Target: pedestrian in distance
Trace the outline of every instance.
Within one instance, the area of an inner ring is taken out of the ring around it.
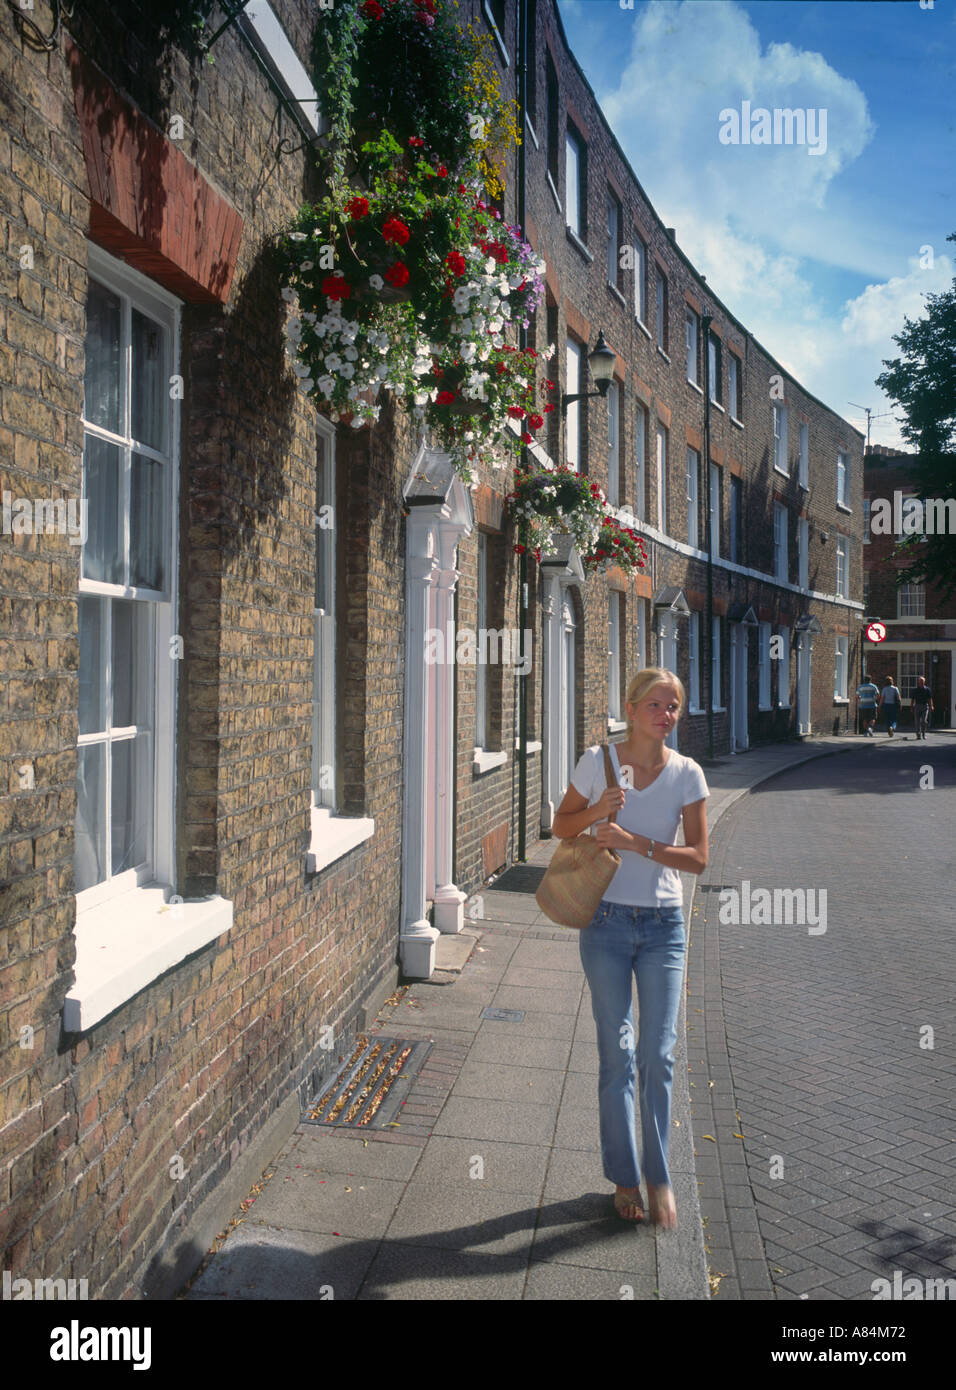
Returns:
[[[876,721],[877,703],[880,692],[878,688],[865,673],[856,692],[858,704],[858,718],[864,736],[874,737],[873,728]]]
[[[629,683],[625,707],[628,719],[627,738],[609,748],[617,784],[608,788],[602,747],[589,747],[578,761],[552,827],[557,838],[573,838],[597,823],[597,843],[620,852],[621,862],[588,926],[579,933],[580,956],[590,988],[599,1055],[598,1091],[603,1172],[616,1186],[614,1206],[621,1219],[640,1222],[645,1217],[640,1188],[642,1170],[647,1187],[651,1222],[671,1230],[678,1221],[667,1161],[675,1045],[686,954],[680,871],[700,874],[709,862],[705,799],[710,793],[699,763],[665,746],[686,701],[683,684],[674,673],[654,666],[640,671]],[[643,1153],[639,1165],[635,1128],[635,1079],[638,1075]],[[632,1002],[632,975],[636,978],[639,1006],[639,1033],[635,1050]],[[685,845],[676,848],[677,829],[682,819]]]
[[[895,685],[891,676],[887,675],[884,679],[883,687],[880,693],[878,708],[878,715],[887,729],[888,737],[892,738],[898,723],[901,709],[901,698],[899,690]]]
[[[934,711],[934,706],[931,693],[923,676],[918,676],[917,681],[917,686],[913,692],[912,703],[916,733],[916,738],[925,740],[930,713]]]

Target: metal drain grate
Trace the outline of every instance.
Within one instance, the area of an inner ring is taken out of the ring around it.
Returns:
[[[302,1122],[339,1127],[380,1129],[390,1124],[432,1048],[432,1041],[408,1040],[360,1035],[351,1056],[337,1076],[302,1116]]]

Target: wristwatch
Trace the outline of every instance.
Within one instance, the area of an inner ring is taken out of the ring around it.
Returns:
[[[647,852],[646,858],[647,857],[652,859],[655,847],[655,842],[652,840],[650,840],[650,846]]]

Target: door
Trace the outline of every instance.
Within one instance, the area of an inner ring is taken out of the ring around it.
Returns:
[[[658,641],[658,666],[677,675],[677,641],[676,618],[672,612],[663,612],[660,617]],[[667,747],[677,749],[677,727],[676,723],[665,741]]]
[[[797,730],[800,735],[810,734],[811,725],[810,718],[810,681],[812,646],[812,639],[808,633],[800,633],[797,637]]]
[[[557,801],[559,805],[570,782],[576,761],[575,753],[576,749],[575,727],[576,719],[575,696],[575,626],[573,612],[570,602],[565,600],[562,613],[562,661],[561,686],[564,705],[564,718],[562,722],[562,757],[561,762],[562,784]]]
[[[731,722],[732,748],[734,752],[746,750],[749,746],[748,705],[748,669],[749,629],[740,623],[730,623],[731,645]]]

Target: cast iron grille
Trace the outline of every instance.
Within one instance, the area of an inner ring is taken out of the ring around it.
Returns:
[[[427,1040],[408,1040],[360,1035],[350,1058],[317,1100],[310,1105],[301,1118],[304,1123],[341,1127],[379,1129],[395,1122],[395,1115],[432,1048],[432,1042]]]

